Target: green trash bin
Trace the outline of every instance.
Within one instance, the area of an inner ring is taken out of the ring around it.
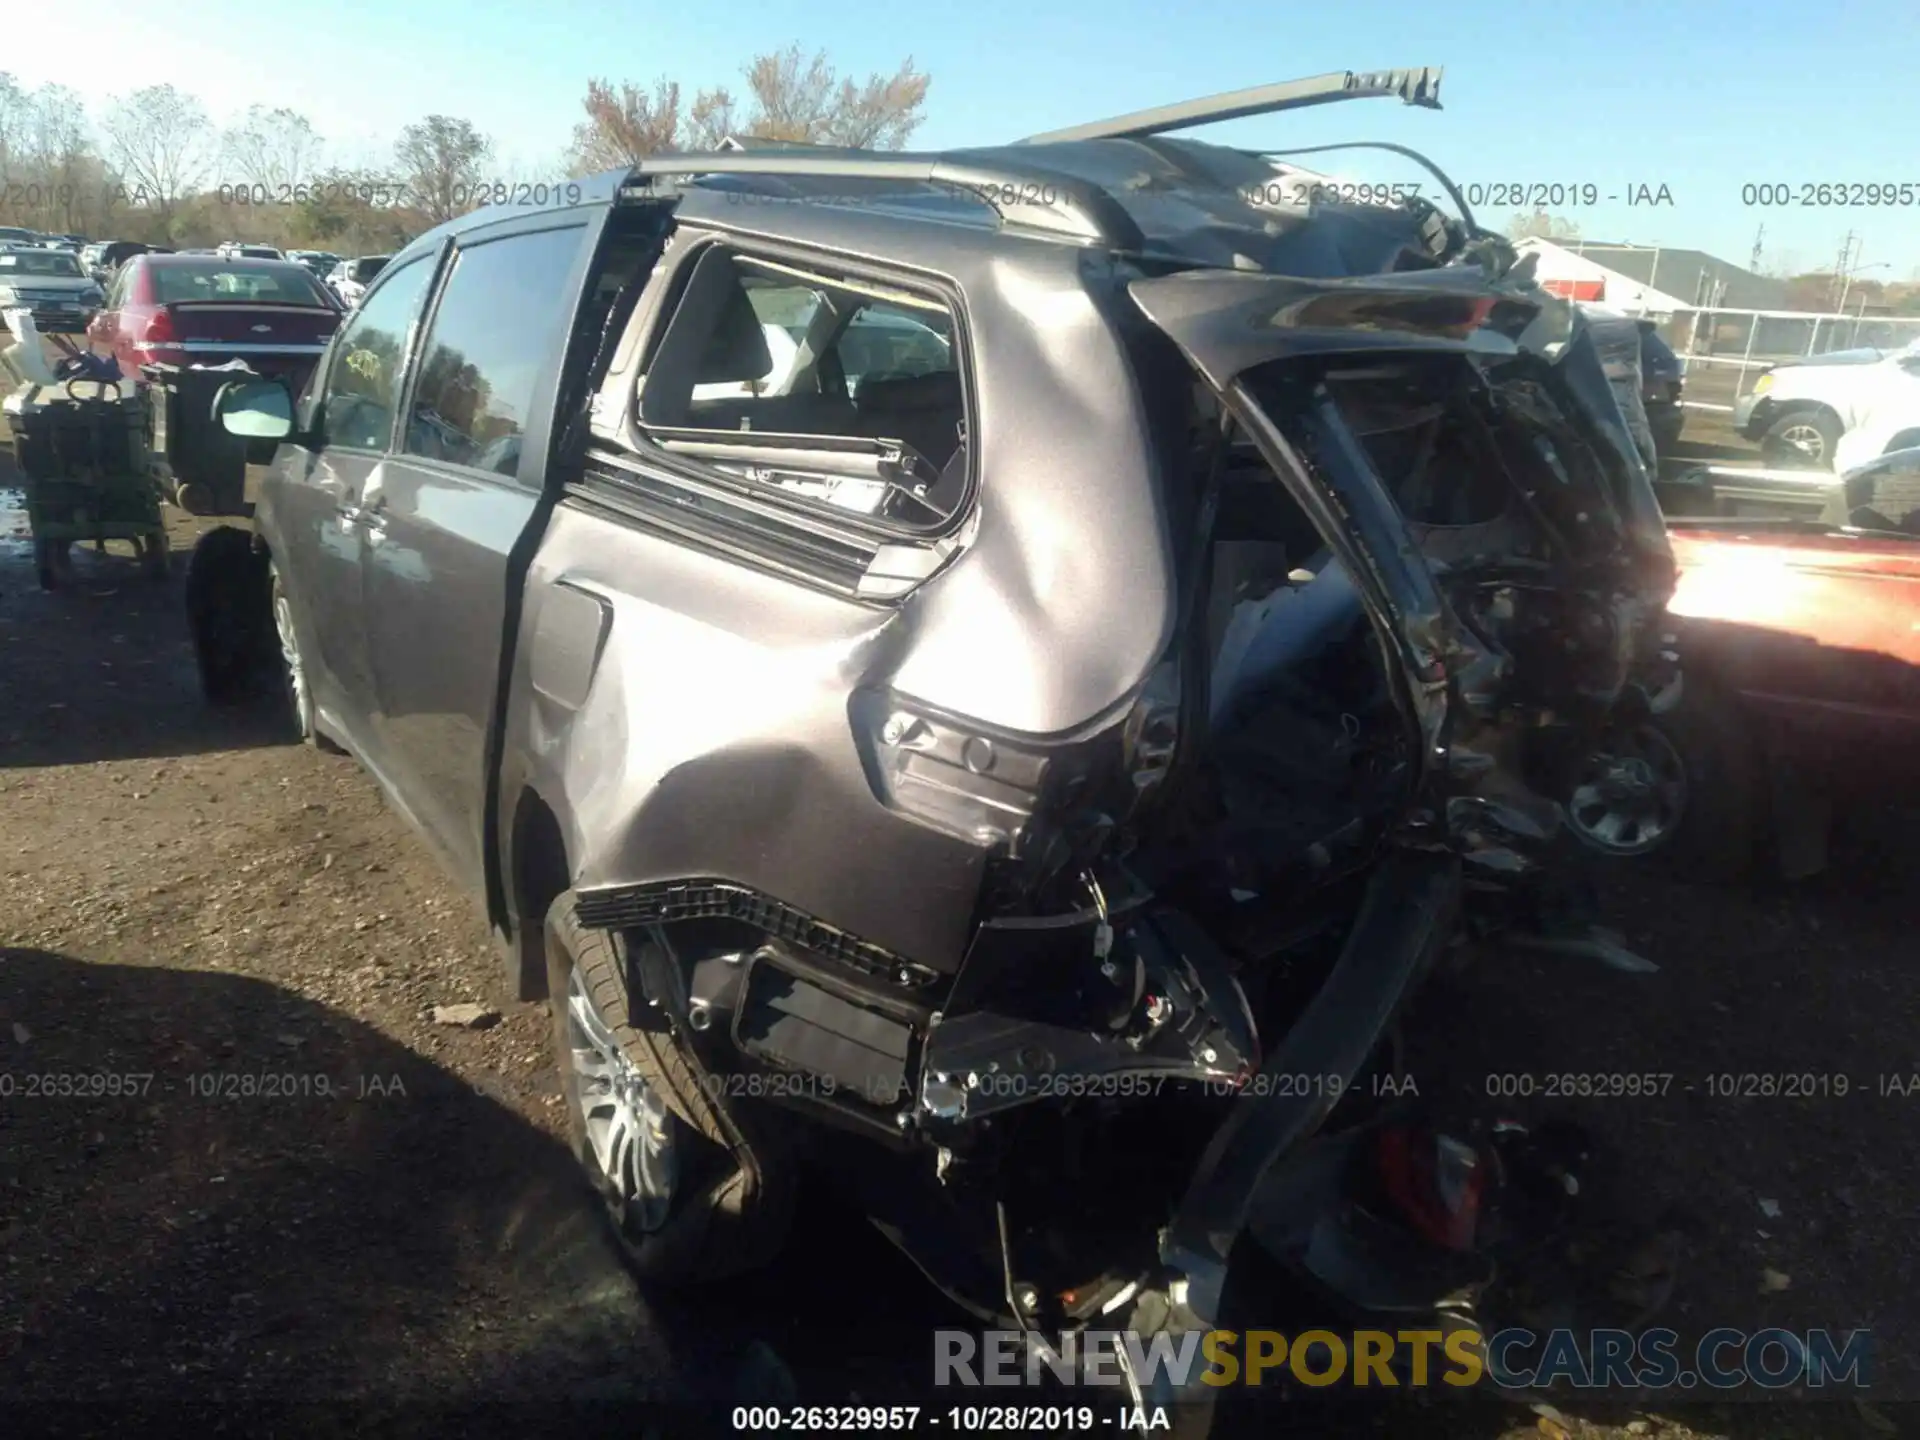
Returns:
[[[212,369],[153,362],[140,368],[149,389],[152,419],[150,445],[156,471],[169,499],[194,515],[245,515],[245,472],[248,459],[247,442],[226,432],[212,413],[215,399],[227,382],[248,378],[252,372],[228,368]]]
[[[26,385],[6,398],[3,408],[15,442],[15,460],[24,478],[26,508],[39,581],[43,588],[54,589],[68,576],[71,545],[92,542],[103,551],[107,540],[131,541],[148,575],[159,580],[168,574],[167,540],[147,446],[147,399],[129,383],[76,379],[53,386]]]

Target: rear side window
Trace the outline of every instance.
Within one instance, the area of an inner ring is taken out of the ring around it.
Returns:
[[[333,344],[323,399],[323,437],[325,446],[384,451],[390,443],[408,339],[434,270],[432,254],[410,259],[373,292],[343,327]]]
[[[716,470],[730,482],[764,485],[826,507],[917,530],[943,529],[965,502],[968,469],[965,387],[952,312],[946,300],[914,288],[763,260],[716,245],[697,258],[641,384],[637,418],[643,433],[662,448]]]
[[[511,476],[518,471],[520,444],[533,402],[569,316],[569,284],[583,242],[584,226],[569,226],[483,242],[458,251],[430,323],[403,446],[408,454]]]

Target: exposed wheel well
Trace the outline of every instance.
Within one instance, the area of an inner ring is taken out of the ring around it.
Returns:
[[[563,832],[555,814],[535,791],[523,791],[515,807],[510,843],[512,912],[515,920],[515,973],[508,976],[509,986],[521,1001],[535,1001],[547,998],[547,967],[545,945],[545,918],[555,899],[570,887],[571,874]]]
[[[1891,438],[1882,453],[1887,453],[1909,448],[1920,447],[1920,427],[1899,432]]]
[[[1820,412],[1838,421],[1840,417],[1837,411],[1830,405],[1825,402],[1813,399],[1789,399],[1775,403],[1770,415],[1769,423],[1774,423],[1790,415],[1812,412]]]

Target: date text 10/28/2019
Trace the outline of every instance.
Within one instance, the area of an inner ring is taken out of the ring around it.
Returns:
[[[730,1423],[735,1432],[771,1431],[788,1433],[851,1432],[911,1434],[1028,1433],[1051,1435],[1098,1432],[1143,1433],[1172,1431],[1174,1421],[1167,1408],[1124,1404],[1118,1406],[991,1404],[965,1404],[935,1410],[919,1406],[740,1406],[733,1409]]]
[[[1202,1077],[1136,1072],[1101,1074],[1063,1073],[1026,1073],[992,1070],[969,1074],[933,1077],[938,1083],[952,1084],[987,1099],[1033,1101],[1103,1098],[1142,1099],[1181,1091],[1222,1099],[1280,1097],[1335,1099],[1357,1087],[1377,1097],[1419,1096],[1415,1077],[1382,1072],[1351,1081],[1336,1073],[1253,1073]],[[911,1091],[904,1081],[891,1077],[866,1084],[807,1072],[768,1070],[709,1074],[700,1083],[711,1096],[722,1099],[855,1099],[882,1106],[911,1099]]]

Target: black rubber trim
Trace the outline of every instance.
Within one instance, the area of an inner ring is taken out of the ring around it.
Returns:
[[[1376,869],[1341,956],[1316,996],[1265,1060],[1261,1074],[1269,1077],[1293,1074],[1337,1075],[1350,1082],[1368,1059],[1415,980],[1453,932],[1462,882],[1455,859],[1402,852],[1390,856]],[[1337,1091],[1307,1093],[1255,1086],[1236,1104],[1211,1141],[1170,1226],[1163,1252],[1224,1267],[1232,1242],[1242,1230],[1262,1180],[1281,1156],[1316,1130],[1339,1096]]]
[[[578,892],[575,910],[582,924],[601,929],[625,929],[700,919],[728,919],[748,924],[783,942],[901,988],[914,989],[939,980],[937,973],[830,925],[797,908],[740,885],[712,878],[615,887]]]

